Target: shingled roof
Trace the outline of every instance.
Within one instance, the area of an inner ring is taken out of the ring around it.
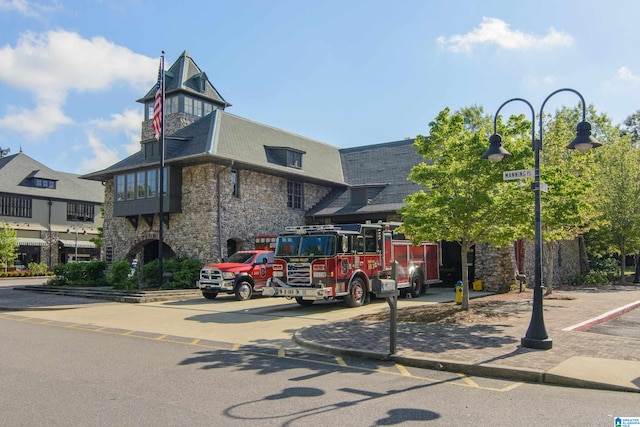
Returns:
[[[166,138],[166,148],[165,161],[167,165],[177,164],[213,162],[229,164],[232,160],[236,166],[276,175],[296,177],[301,180],[345,187],[339,150],[337,147],[234,115],[222,110],[214,110],[214,112],[179,130]],[[146,163],[140,151],[104,170],[84,175],[84,179],[105,180],[117,173],[152,165],[154,163]],[[300,168],[294,168],[274,161],[273,150],[290,150],[302,153],[302,164]]]
[[[55,171],[38,162],[21,151],[17,154],[0,158],[0,193],[16,194],[41,198],[70,200],[92,202],[102,204],[104,200],[104,188],[100,182],[94,182],[80,179],[80,175]],[[56,189],[36,187],[33,183],[33,178],[40,178],[56,181]]]
[[[185,92],[197,97],[203,98],[218,104],[223,108],[232,105],[225,100],[211,83],[204,72],[200,69],[185,50],[166,72],[165,70],[164,88],[165,90],[165,96],[168,97],[176,92]],[[143,103],[150,102],[155,98],[156,90],[155,84],[145,96],[137,101]]]
[[[404,198],[408,195],[419,191],[422,187],[407,179],[412,167],[424,161],[423,157],[418,155],[413,145],[414,139],[409,139],[400,141],[342,149],[340,151],[341,163],[349,189],[336,189],[317,205],[306,213],[308,217],[315,217],[366,216],[376,213],[391,212],[396,213],[404,204]],[[363,197],[353,197],[355,192],[360,192]]]

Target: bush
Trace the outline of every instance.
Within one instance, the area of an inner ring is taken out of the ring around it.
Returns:
[[[46,263],[42,262],[39,263],[31,262],[29,263],[28,263],[27,267],[31,274],[35,276],[42,276],[47,274],[48,267]]]
[[[168,281],[165,279],[162,285],[158,286],[158,259],[145,264],[141,268],[141,281],[145,287],[160,287],[167,289],[178,289],[195,288],[195,282],[198,278],[202,264],[198,259],[180,258],[169,258],[163,260],[163,269],[164,273],[170,273],[171,277]]]
[[[124,260],[120,260],[113,263],[110,269],[109,273],[107,277],[107,283],[117,289],[133,289],[137,287],[137,281],[135,277],[130,277],[131,267],[128,261]]]
[[[572,283],[575,285],[605,285],[618,280],[620,273],[620,266],[618,260],[614,258],[595,258],[589,261],[591,270],[588,273],[577,276]]]
[[[60,264],[54,267],[54,278],[50,279],[47,283],[53,285],[84,286],[103,286],[107,284],[105,275],[106,263],[100,260],[93,260],[87,263],[83,262],[77,262],[66,264]]]

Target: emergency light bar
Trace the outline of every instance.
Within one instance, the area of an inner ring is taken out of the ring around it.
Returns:
[[[340,229],[334,225],[307,225],[305,226],[289,226],[285,227],[285,232],[294,232],[297,234],[303,234],[311,232],[323,231],[327,231]]]

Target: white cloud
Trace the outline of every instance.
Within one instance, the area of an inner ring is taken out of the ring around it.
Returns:
[[[34,3],[27,0],[0,0],[0,12],[15,12],[28,17],[37,18],[41,18],[44,16],[54,8],[54,6],[49,6],[38,3]]]
[[[69,124],[72,120],[65,115],[63,108],[65,102],[70,93],[90,91],[95,92],[104,91],[116,84],[123,83],[129,85],[138,91],[144,91],[151,85],[157,72],[157,59],[137,54],[127,48],[116,45],[102,37],[86,39],[76,33],[59,30],[40,34],[28,33],[22,34],[15,47],[6,45],[0,49],[0,80],[6,84],[31,93],[37,105],[33,110],[18,106],[10,106],[9,114],[0,119],[0,127],[20,131],[33,138],[41,137],[51,132],[61,125]]]
[[[628,82],[635,83],[636,83],[640,82],[640,76],[636,75],[633,74],[631,70],[627,67],[626,66],[622,66],[617,70],[616,75],[617,79]]]
[[[54,102],[42,102],[34,109],[29,110],[25,108],[17,107],[10,108],[10,112],[4,117],[0,118],[0,128],[2,128],[24,134],[31,139],[36,139],[54,131],[58,126],[72,123],[71,119],[65,115],[60,105]]]
[[[445,49],[457,53],[471,53],[477,47],[481,45],[495,45],[502,49],[509,50],[515,50],[549,48],[559,46],[570,46],[573,42],[572,36],[554,29],[550,28],[546,35],[542,36],[512,30],[509,25],[500,19],[483,17],[480,26],[465,34],[459,34],[448,37],[442,36],[437,39],[438,44]]]
[[[124,151],[127,156],[139,151],[140,149],[140,129],[143,118],[140,112],[134,109],[127,109],[123,113],[113,114],[109,120],[98,119],[90,121],[87,125],[86,128],[88,147],[91,149],[93,157],[82,159],[80,163],[78,173],[85,173],[103,169],[113,164],[122,159],[120,152]],[[120,141],[123,134],[127,143],[118,146],[114,145],[106,146],[102,139],[106,138],[112,141]],[[87,146],[83,145],[77,149],[84,150]]]

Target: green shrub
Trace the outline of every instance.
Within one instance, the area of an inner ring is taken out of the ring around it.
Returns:
[[[195,282],[198,278],[202,264],[198,259],[180,258],[169,258],[163,260],[163,272],[170,274],[170,278],[162,280],[165,282],[160,286],[158,286],[158,259],[145,264],[141,268],[141,281],[145,287],[160,287],[167,289],[176,289],[195,288]]]
[[[37,276],[41,276],[46,275],[48,268],[47,264],[43,262],[38,263],[32,262],[30,264],[29,262],[27,267],[31,274]]]
[[[133,289],[137,287],[137,281],[134,276],[130,277],[131,268],[129,262],[125,260],[120,260],[112,263],[107,279],[107,283],[117,289]]]
[[[580,275],[573,279],[573,285],[605,285],[618,280],[620,273],[620,268],[619,261],[614,258],[595,258],[589,261],[591,270],[585,274]]]
[[[76,262],[65,264],[60,264],[54,267],[53,272],[55,276],[46,283],[56,285],[79,286],[103,286],[107,284],[105,273],[106,267],[106,262],[99,260],[93,260],[87,263],[83,262]]]

